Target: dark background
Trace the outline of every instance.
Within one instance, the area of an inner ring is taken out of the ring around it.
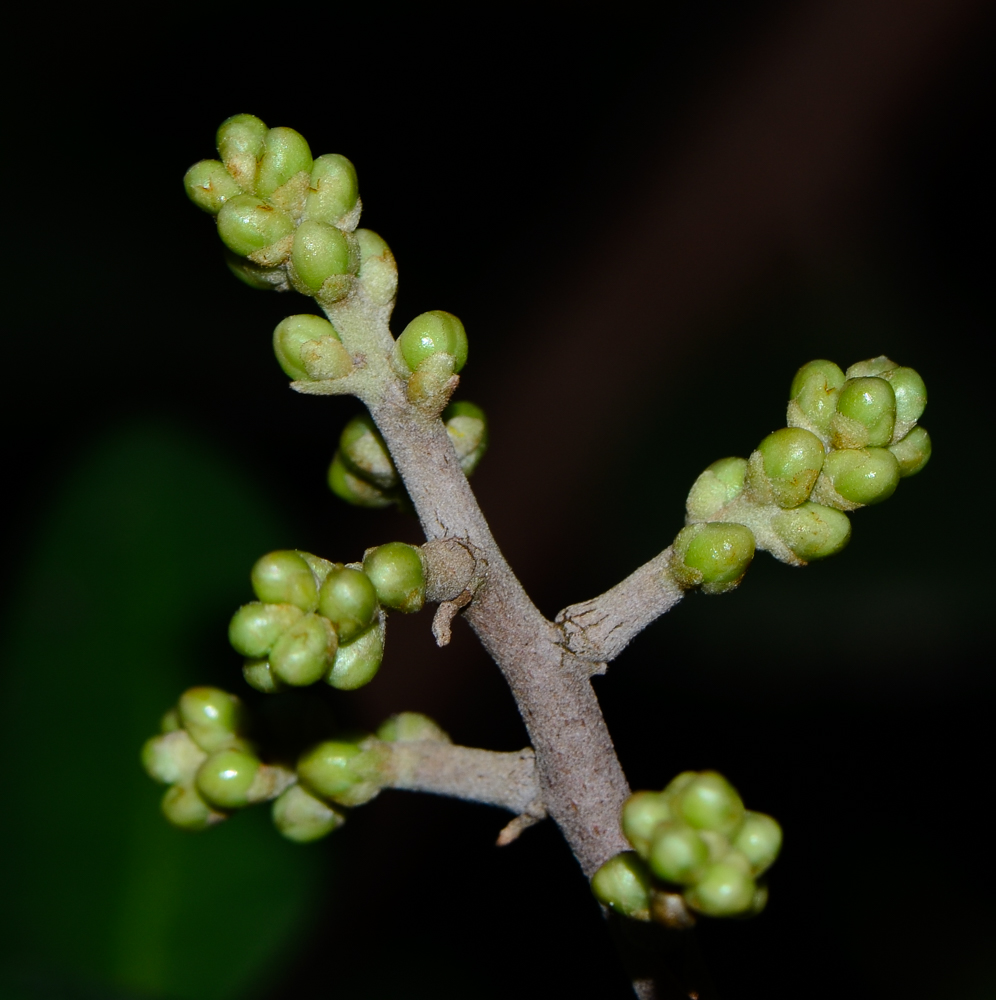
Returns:
[[[885,505],[855,515],[853,543],[841,557],[799,572],[762,556],[734,595],[690,598],[633,644],[596,686],[633,787],[660,787],[681,769],[716,767],[787,830],[767,912],[754,922],[703,922],[695,935],[720,997],[996,997],[990,820],[991,711],[989,465],[978,443],[987,436],[991,285],[992,5],[970,0],[814,0],[810,2],[664,5],[652,18],[626,6],[414,11],[272,11],[273,24],[214,9],[132,23],[93,12],[67,25],[24,21],[14,37],[38,55],[8,83],[5,432],[8,512],[4,748],[11,781],[3,987],[18,997],[274,998],[326,988],[351,997],[627,996],[627,987],[590,894],[554,827],[544,823],[501,852],[491,846],[505,817],[480,806],[387,792],[320,846],[292,849],[248,813],[197,839],[166,830],[156,814],[157,791],[133,763],[137,746],[184,685],[201,681],[243,690],[224,624],[248,593],[248,567],[267,548],[295,546],[347,561],[381,540],[419,540],[417,523],[398,514],[347,510],[326,491],[323,474],[353,401],[296,397],[271,357],[269,331],[286,314],[312,308],[300,297],[251,292],[227,275],[210,221],[187,203],[179,181],[191,161],[212,155],[216,124],[240,110],[301,130],[316,152],[342,151],[358,165],[366,224],[389,240],[401,267],[395,330],[424,309],[447,308],[465,320],[472,350],[460,393],[487,408],[493,446],[473,482],[500,544],[545,614],[607,588],[674,538],[693,477],[715,457],[746,453],[782,420],[787,385],[800,363],[824,355],[843,365],[884,352],[926,377],[935,458]],[[283,709],[252,703],[276,727],[286,711],[371,729],[393,710],[425,710],[465,744],[515,750],[526,736],[496,670],[460,623],[450,648],[436,651],[425,616],[391,619],[386,665],[374,683],[356,695],[327,691]]]

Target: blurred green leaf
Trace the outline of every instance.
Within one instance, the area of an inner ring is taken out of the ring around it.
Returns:
[[[292,938],[304,922],[321,887],[324,851],[290,845],[274,832],[266,808],[250,810],[203,834],[184,834],[166,825],[157,808],[163,789],[146,778],[138,763],[139,747],[186,685],[207,680],[241,688],[235,657],[211,665],[204,652],[222,652],[230,611],[249,596],[248,571],[259,553],[292,542],[252,483],[206,444],[175,430],[147,425],[113,433],[79,462],[42,520],[34,551],[15,585],[5,627],[5,677],[0,715],[5,781],[3,931],[0,946],[0,994],[23,996],[134,996],[210,1000],[239,996],[267,979],[280,961],[291,957]]]

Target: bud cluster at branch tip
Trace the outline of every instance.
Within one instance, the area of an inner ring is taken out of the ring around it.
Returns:
[[[927,402],[926,389],[919,374],[882,356],[852,365],[846,373],[831,361],[817,360],[800,367],[791,385],[786,426],[768,434],[748,459],[731,457],[714,462],[697,478],[688,495],[686,526],[676,537],[668,573],[683,588],[700,586],[705,593],[718,593],[735,588],[746,571],[756,549],[768,551],[780,560],[797,566],[835,554],[849,542],[851,528],[847,512],[889,499],[901,479],[918,473],[928,462],[932,450],[928,433],[917,424]]]
[[[777,858],[782,842],[781,828],[771,816],[746,810],[738,793],[721,774],[709,771],[681,773],[662,792],[640,791],[631,796],[622,807],[622,830],[635,850],[614,856],[593,875],[592,890],[600,901],[626,917],[670,923],[667,896],[680,893],[691,910],[713,917],[754,915],[762,910],[767,900],[767,888],[757,880]]]

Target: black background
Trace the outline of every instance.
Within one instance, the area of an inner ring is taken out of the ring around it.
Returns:
[[[461,392],[489,410],[493,446],[474,483],[505,552],[545,614],[606,588],[669,542],[682,523],[684,493],[698,471],[721,454],[744,453],[780,422],[786,386],[799,363],[826,355],[843,365],[883,352],[922,371],[932,396],[924,421],[936,441],[933,463],[884,506],[856,514],[850,550],[830,563],[798,572],[760,557],[738,592],[718,599],[693,595],[639,639],[596,686],[633,787],[659,787],[681,769],[716,767],[788,831],[766,915],[753,922],[705,922],[695,934],[721,997],[993,996],[991,820],[990,534],[988,441],[991,304],[992,5],[822,2],[667,5],[651,19],[627,7],[419,11],[272,10],[262,22],[214,9],[134,22],[94,12],[59,30],[25,22],[22,39],[37,55],[8,85],[7,340],[4,405],[10,566],[29,558],[32,532],[71,458],[112,427],[148,418],[185,425],[234,456],[295,527],[290,544],[344,560],[389,537],[418,541],[417,524],[398,515],[343,510],[325,491],[323,470],[352,403],[292,395],[267,345],[272,326],[304,300],[249,291],[226,274],[211,222],[187,203],[178,179],[193,160],[211,155],[217,122],[241,110],[302,131],[316,153],[342,151],[358,165],[366,224],[389,240],[401,267],[395,330],[424,309],[447,308],[465,320],[472,349]],[[553,826],[544,823],[501,852],[491,846],[503,819],[484,807],[399,794],[382,796],[333,838],[347,863],[335,898],[262,993],[273,998],[325,987],[330,948],[352,957],[335,986],[346,996],[626,996],[627,986],[588,890]],[[510,696],[465,626],[437,653],[424,616],[392,623],[392,654],[406,665],[335,706],[338,718],[368,727],[401,708],[428,711],[461,743],[512,750],[525,742]],[[213,633],[201,651],[221,682],[232,670],[231,656]]]

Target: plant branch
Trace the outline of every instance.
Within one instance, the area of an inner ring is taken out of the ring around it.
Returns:
[[[565,608],[555,618],[562,632],[564,646],[589,665],[591,674],[604,674],[608,663],[619,655],[632,639],[657,618],[668,611],[681,600],[684,592],[668,571],[672,550],[669,546],[613,588],[597,597]]]

